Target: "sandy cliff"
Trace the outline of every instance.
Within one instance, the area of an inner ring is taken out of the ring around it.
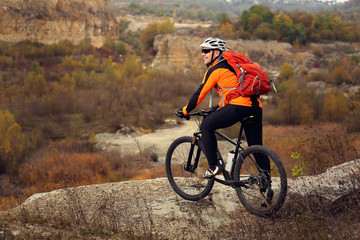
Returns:
[[[12,42],[20,41],[25,39],[38,40],[39,42],[52,43],[64,38],[72,40],[76,42],[86,37],[91,38],[94,45],[101,45],[105,36],[117,36],[117,28],[115,18],[108,12],[109,4],[109,0],[49,0],[45,1],[41,0],[2,0],[0,3],[0,40]]]

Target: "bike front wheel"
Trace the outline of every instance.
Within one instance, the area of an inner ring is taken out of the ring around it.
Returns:
[[[171,144],[167,152],[165,164],[166,166],[166,174],[171,186],[178,195],[187,200],[197,201],[207,196],[210,192],[214,184],[214,179],[203,179],[202,175],[208,168],[208,163],[204,153],[204,149],[201,141],[197,139],[193,145],[193,137],[180,137]]]
[[[241,187],[237,187],[236,191],[239,198],[244,207],[251,213],[260,216],[268,216],[272,215],[279,210],[285,201],[287,190],[287,179],[284,167],[278,156],[270,149],[264,146],[255,145],[249,147],[242,152],[241,155],[236,163],[234,173],[234,180],[239,181],[243,183]],[[263,170],[260,166],[264,168]]]

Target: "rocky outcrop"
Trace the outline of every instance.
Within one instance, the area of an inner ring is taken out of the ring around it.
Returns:
[[[75,43],[86,37],[91,38],[93,45],[101,45],[105,36],[117,37],[117,23],[115,19],[108,11],[109,5],[109,0],[49,0],[45,1],[41,0],[2,0],[0,3],[0,40],[10,42],[16,42],[26,39],[37,40],[44,43],[52,43],[62,39],[69,39],[74,41]]]
[[[351,191],[355,189],[360,189],[360,160],[357,160],[344,163],[340,165],[330,168],[325,172],[321,174],[314,176],[308,176],[300,177],[295,180],[291,180],[290,183],[291,185],[290,192],[299,194],[305,196],[318,196],[333,201],[345,195]]]
[[[275,41],[249,40],[227,40],[227,46],[234,51],[243,53],[249,57],[253,61],[258,62],[266,67],[268,71],[274,69],[278,70],[280,66],[286,62],[297,66],[304,64],[315,57],[310,51],[302,51],[295,52],[293,46],[288,43],[283,43]],[[203,66],[203,62],[199,45],[204,41],[204,38],[192,36],[187,36],[175,34],[170,35],[160,35],[156,37],[154,44],[157,54],[151,65],[156,68],[164,69],[185,68],[190,69],[199,66]]]
[[[211,239],[211,234],[216,234],[216,230],[221,231],[221,236],[225,237],[227,233],[232,233],[234,219],[247,219],[247,224],[255,224],[260,218],[250,215],[241,205],[233,188],[216,183],[210,195],[204,199],[198,202],[187,201],[179,197],[172,189],[166,178],[160,178],[149,180],[131,181],[84,186],[62,189],[46,193],[35,194],[24,202],[21,206],[7,212],[0,212],[0,218],[6,214],[15,216],[19,214],[25,219],[40,219],[44,222],[73,222],[94,228],[99,227],[116,231],[126,231],[144,236],[150,233],[158,239]],[[335,200],[350,191],[359,187],[359,179],[355,179],[360,174],[360,159],[340,165],[329,169],[324,173],[317,176],[308,176],[293,180],[289,179],[288,183],[289,189],[289,194],[299,194],[305,196],[314,195],[331,200]],[[30,231],[17,225],[17,230],[12,232]],[[272,221],[263,218],[262,221]],[[278,181],[275,177],[273,181]]]

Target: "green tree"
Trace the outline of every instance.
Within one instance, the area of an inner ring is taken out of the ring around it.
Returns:
[[[274,27],[279,31],[281,39],[287,40],[291,26],[293,25],[293,23],[291,19],[287,14],[283,13],[282,13],[275,16],[273,22]]]
[[[251,14],[248,20],[248,31],[253,32],[254,32],[257,27],[263,22],[263,20],[262,16],[261,16],[257,14]]]
[[[306,41],[306,34],[304,26],[301,24],[296,24],[291,26],[290,27],[288,33],[288,38],[290,43],[294,44],[295,43],[298,45],[304,45]]]
[[[242,14],[240,18],[240,21],[245,31],[249,30],[248,29],[248,20],[251,14],[249,11],[245,10]]]
[[[222,13],[220,17],[220,24],[223,25],[228,24],[226,23],[231,23],[231,22],[227,14],[226,13]]]
[[[258,26],[254,32],[254,35],[258,38],[265,40],[275,40],[276,38],[277,32],[271,28],[270,24],[264,22]]]

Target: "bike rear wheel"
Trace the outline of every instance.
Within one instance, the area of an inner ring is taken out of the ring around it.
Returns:
[[[266,147],[258,145],[253,145],[244,150],[236,163],[234,173],[234,180],[244,182],[244,186],[235,188],[239,198],[244,207],[251,213],[260,216],[268,216],[272,215],[279,210],[285,201],[287,190],[287,179],[285,170],[283,165],[279,158],[273,151]],[[268,157],[270,165],[270,172],[260,169],[255,159],[266,159]]]
[[[208,179],[206,180],[202,178],[202,174],[208,169],[208,163],[204,153],[202,142],[198,140],[196,140],[194,145],[192,145],[193,137],[180,137],[173,142],[168,149],[165,162],[167,177],[171,186],[178,195],[187,200],[197,201],[207,196],[210,192],[214,184],[214,179]],[[195,159],[199,159],[196,164]]]

